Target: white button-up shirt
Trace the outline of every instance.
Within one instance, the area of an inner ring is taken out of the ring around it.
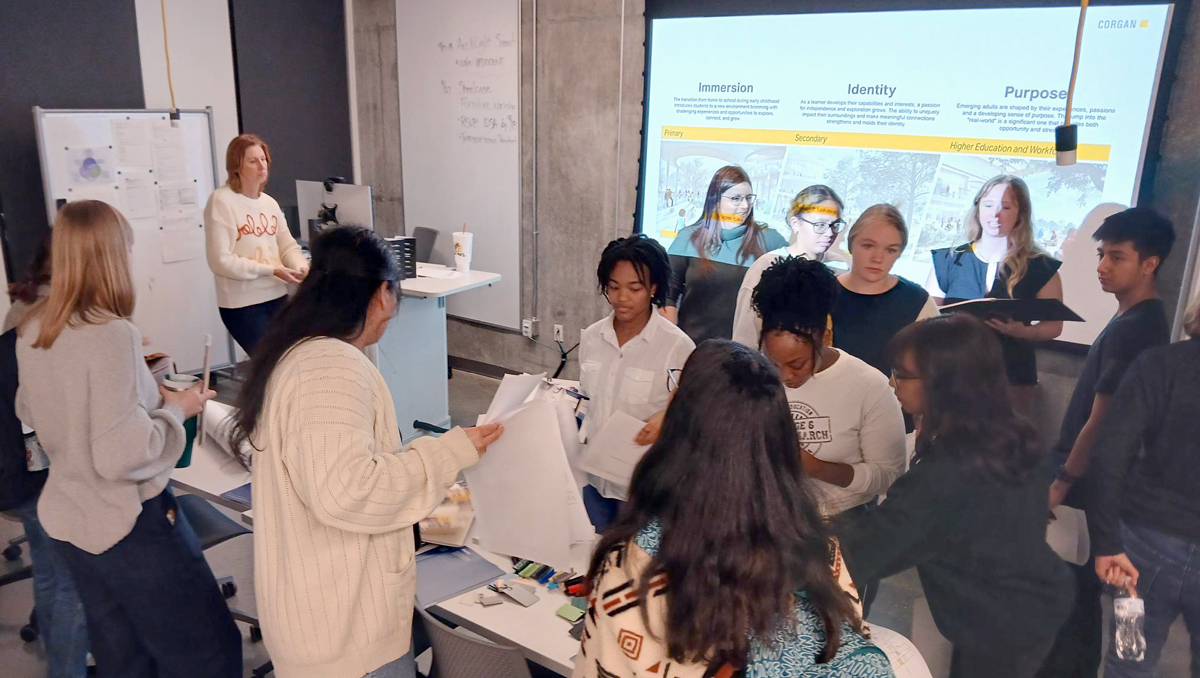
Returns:
[[[623,412],[643,421],[666,407],[669,401],[668,369],[681,369],[695,346],[694,342],[680,329],[655,310],[641,333],[619,346],[611,314],[584,330],[580,344],[580,389],[590,399],[588,411],[583,424],[584,439],[600,430],[614,413]],[[629,489],[593,475],[590,482],[603,496],[624,501]]]

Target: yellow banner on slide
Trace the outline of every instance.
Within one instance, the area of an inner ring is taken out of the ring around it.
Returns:
[[[827,132],[699,127],[663,126],[662,139],[701,141],[804,145],[926,152],[1032,157],[1053,159],[1055,154],[1054,142],[912,135],[902,135],[850,132]],[[1080,161],[1108,162],[1111,145],[1079,144],[1077,156]]]

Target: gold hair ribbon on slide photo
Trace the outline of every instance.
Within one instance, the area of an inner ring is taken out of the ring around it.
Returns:
[[[838,208],[819,205],[806,205],[799,206],[799,209],[795,210],[795,214],[808,213],[814,213],[837,217],[840,216],[840,212]]]

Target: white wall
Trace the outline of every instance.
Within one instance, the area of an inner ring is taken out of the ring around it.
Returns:
[[[214,113],[214,142],[216,146],[219,185],[225,181],[224,161],[226,144],[239,133],[233,62],[233,51],[227,0],[166,0],[167,35],[171,59],[171,71],[177,107],[181,109],[202,109],[211,105]],[[171,106],[163,44],[162,14],[159,0],[135,0],[135,6],[146,109],[165,109]]]

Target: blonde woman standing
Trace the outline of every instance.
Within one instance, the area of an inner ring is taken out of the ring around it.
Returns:
[[[755,260],[745,273],[738,292],[734,317],[733,340],[751,347],[757,347],[761,328],[761,318],[752,306],[753,291],[761,279],[763,271],[780,258],[791,256],[825,262],[825,256],[839,233],[846,225],[841,217],[844,206],[840,197],[828,186],[818,184],[806,187],[795,196],[788,211],[787,222],[793,233],[788,245],[768,252]]]
[[[268,179],[271,159],[269,147],[259,136],[243,133],[231,141],[226,154],[227,184],[216,189],[210,197],[205,209],[205,225],[207,260],[215,278],[217,301],[222,320],[232,336],[249,355],[253,356],[258,341],[265,332],[272,318],[284,304],[289,285],[297,285],[304,279],[309,267],[300,247],[291,235],[285,218],[277,202],[263,191]]]
[[[84,606],[92,652],[102,675],[139,676],[241,676],[241,638],[190,527],[166,486],[185,445],[184,420],[196,415],[214,394],[197,389],[176,393],[157,386],[143,359],[140,333],[130,320],[136,300],[128,261],[133,239],[129,224],[114,208],[98,200],[66,203],[55,222],[51,258],[52,277],[48,297],[32,309],[19,328],[17,351],[20,381],[16,404],[19,419],[36,430],[52,466],[37,506],[38,519],[70,572]]]
[[[931,252],[933,267],[924,287],[939,304],[987,297],[1007,299],[1063,298],[1062,281],[1057,271],[1061,264],[1038,246],[1034,238],[1032,208],[1028,186],[1016,176],[1000,175],[986,182],[976,195],[967,216],[967,243],[951,248],[936,249]],[[999,334],[1013,402],[1023,414],[1032,413],[1038,380],[1034,342],[1053,340],[1062,333],[1062,321],[1039,322],[1030,325],[992,318],[986,325]]]

